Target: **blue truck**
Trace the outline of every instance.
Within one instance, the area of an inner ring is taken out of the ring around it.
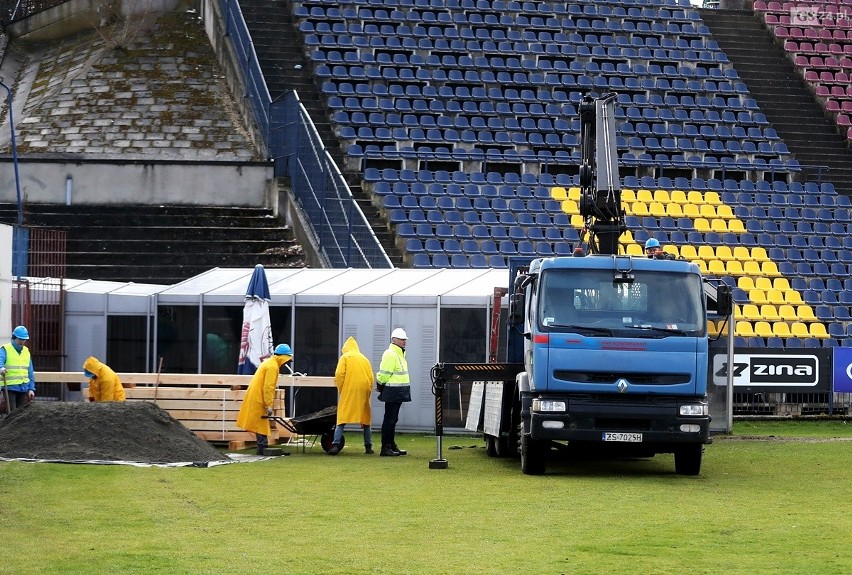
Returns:
[[[732,314],[731,290],[724,284],[705,281],[697,264],[662,256],[640,257],[619,254],[619,238],[626,229],[620,201],[611,96],[597,100],[587,99],[581,106],[583,162],[580,167],[581,209],[589,241],[572,256],[511,260],[509,271],[507,334],[504,361],[478,364],[436,364],[432,375],[440,390],[447,382],[472,384],[467,428],[484,434],[487,453],[492,456],[518,456],[524,474],[542,474],[555,450],[602,455],[644,457],[673,452],[677,474],[699,475],[704,447],[711,440],[708,398],[708,312],[727,318]]]

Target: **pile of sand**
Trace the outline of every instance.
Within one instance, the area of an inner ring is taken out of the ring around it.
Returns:
[[[105,403],[36,401],[0,419],[0,457],[64,461],[123,461],[154,464],[191,462],[202,463],[229,460],[226,456],[201,439],[159,407],[149,402],[109,402]]]

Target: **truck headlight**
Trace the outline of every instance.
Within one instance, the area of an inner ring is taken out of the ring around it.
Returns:
[[[552,400],[534,399],[532,403],[532,410],[536,412],[566,412],[566,405],[565,401],[557,400]]]
[[[697,404],[688,404],[680,405],[679,412],[680,416],[707,416],[709,412],[708,411],[708,404],[704,403]]]

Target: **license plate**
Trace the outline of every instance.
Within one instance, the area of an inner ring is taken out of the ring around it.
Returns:
[[[603,432],[603,441],[608,442],[643,442],[643,433],[608,432]]]

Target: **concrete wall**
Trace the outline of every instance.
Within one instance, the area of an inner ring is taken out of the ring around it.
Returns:
[[[105,0],[71,0],[12,24],[4,30],[12,37],[32,41],[48,41],[66,37],[84,30],[91,30],[105,23],[108,11],[104,8],[112,3]],[[119,0],[123,19],[143,15],[154,15],[174,10],[184,2],[180,0]]]
[[[128,162],[116,163],[44,161],[21,160],[19,164],[22,201],[37,203],[67,203],[68,178],[71,178],[70,203],[157,204],[187,204],[233,206],[274,207],[277,203],[277,195],[273,192],[272,163],[247,162],[243,163],[180,163]],[[0,161],[0,202],[17,202],[13,167],[9,158]]]

